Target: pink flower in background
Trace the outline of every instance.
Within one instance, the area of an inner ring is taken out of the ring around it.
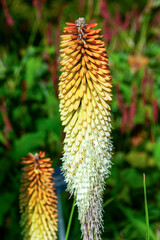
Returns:
[[[145,69],[144,73],[144,77],[142,78],[141,87],[142,101],[143,105],[147,104],[146,103],[146,85],[148,80],[147,79],[148,72],[146,67]]]
[[[158,103],[157,99],[155,99],[152,104],[153,110],[153,122],[156,123],[158,122]]]
[[[160,27],[160,11],[158,11],[158,12],[154,18],[152,22],[154,26],[155,25]]]
[[[115,8],[115,10],[114,23],[113,22],[114,26],[114,27],[112,31],[113,31],[113,35],[116,35],[120,30],[122,26],[122,22],[120,12],[120,6],[117,5]]]
[[[133,24],[133,29],[136,31],[138,31],[140,27],[140,17],[141,15],[138,11],[136,6],[133,6],[130,15],[131,13],[132,18],[134,19]]]
[[[123,98],[122,94],[120,90],[119,84],[116,85],[117,100],[119,108],[122,114],[121,127],[121,132],[124,133],[127,127],[128,111],[128,107],[125,103],[124,105]]]
[[[4,100],[3,98],[2,103],[0,106],[0,108],[2,115],[5,126],[6,131],[8,132],[12,130],[12,128],[7,112],[6,106]]]
[[[14,22],[9,12],[6,1],[4,0],[0,0],[2,5],[3,11],[7,24],[7,25],[12,26],[14,25]]]
[[[160,11],[158,11],[158,12],[154,18],[151,24],[153,31],[154,29],[155,34],[158,39],[160,38],[160,30],[159,32],[160,24]]]
[[[100,7],[100,13],[104,20],[104,24],[103,22],[104,28],[104,36],[106,41],[111,41],[112,38],[120,32],[124,30],[128,30],[129,29],[131,25],[131,20],[133,24],[133,29],[136,31],[138,31],[140,24],[140,18],[141,14],[139,14],[135,6],[133,6],[131,10],[125,13],[124,20],[122,19],[120,11],[120,6],[116,4],[114,16],[113,14],[112,16],[108,8],[107,1],[103,0],[101,0]]]
[[[123,28],[126,30],[129,29],[130,24],[132,16],[131,16],[130,12],[127,12],[125,15],[125,19],[123,24]]]
[[[136,113],[136,104],[137,94],[137,90],[136,86],[132,86],[132,90],[131,105],[129,111],[129,122],[128,120],[129,128],[130,130],[134,128],[132,127],[135,125],[133,125],[135,113]]]
[[[104,25],[104,37],[107,42],[111,41],[112,35],[110,29],[109,24],[107,20],[105,20]]]
[[[116,90],[117,96],[117,100],[120,110],[123,111],[124,106],[122,94],[121,93],[119,84],[116,84]]]
[[[42,12],[44,4],[46,0],[33,0],[32,3],[33,6],[37,8],[38,12],[37,10],[37,17],[40,18],[42,17]]]
[[[32,3],[32,5],[37,7],[38,5],[38,0],[33,0]]]
[[[9,149],[10,147],[9,137],[8,135],[11,130],[12,130],[12,126],[7,112],[6,105],[4,99],[1,99],[0,108],[0,112],[1,112],[4,124],[4,128],[2,132],[5,140],[5,145],[6,149]]]
[[[154,79],[153,71],[151,71],[149,75],[148,81],[149,87],[149,102],[152,103],[153,101],[153,93]]]
[[[47,25],[47,29],[46,40],[48,46],[49,44],[49,46],[53,44],[53,24],[50,22],[48,22]]]
[[[121,128],[121,133],[124,133],[127,127],[128,117],[128,106],[126,105],[125,104],[122,112]]]
[[[110,13],[108,9],[107,2],[108,1],[102,0],[100,4],[100,12],[101,16],[107,20],[111,19],[110,18]]]
[[[156,98],[155,100],[154,93],[154,76],[153,71],[152,71],[145,67],[144,71],[144,75],[141,81],[141,93],[140,91],[142,104],[143,105],[145,113],[145,122],[146,126],[149,126],[152,120],[155,124],[158,120],[158,102]],[[136,86],[132,86],[132,88],[131,105],[125,104],[123,101],[123,96],[120,90],[120,86],[118,83],[116,86],[117,99],[118,105],[122,115],[121,126],[121,132],[124,133],[127,128],[131,130],[133,129],[134,125],[134,118],[136,113],[137,107],[136,103],[137,95],[137,88]],[[153,109],[152,115],[151,115],[149,110],[148,107]]]
[[[130,106],[126,104],[123,102],[123,98],[122,94],[120,90],[119,84],[116,85],[117,100],[119,108],[122,114],[121,127],[121,131],[123,134],[128,127],[130,130],[133,129],[134,125],[133,126],[134,121],[134,117],[136,112],[136,106],[137,90],[136,86],[132,86],[132,91],[131,104]]]
[[[110,41],[112,37],[111,31],[110,28],[110,20],[111,18],[110,13],[108,9],[107,2],[104,0],[102,0],[100,6],[100,13],[101,15],[104,19],[104,37],[106,41]]]

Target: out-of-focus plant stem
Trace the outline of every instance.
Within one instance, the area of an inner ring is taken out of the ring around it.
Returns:
[[[147,37],[148,25],[149,25],[150,15],[148,13],[144,13],[142,17],[142,26],[140,34],[140,38],[137,48],[137,52],[142,52],[144,45],[145,47]]]
[[[115,198],[113,197],[109,199],[103,204],[103,208],[110,204],[111,202],[115,200]]]
[[[142,23],[141,21],[142,26],[141,29],[139,42],[137,46],[137,52],[142,52],[144,46],[145,46],[147,38],[147,32],[149,27],[150,17],[151,12],[153,7],[153,2],[155,1],[151,0],[148,0],[143,12],[141,17],[142,19],[141,18]]]
[[[99,17],[100,11],[100,5],[101,1],[100,0],[96,0],[98,1],[95,1],[94,15],[95,17]]]
[[[87,13],[85,19],[86,17],[86,22],[90,22],[91,19],[93,14],[93,4],[94,6],[93,0],[88,0],[87,3]]]
[[[28,46],[32,45],[34,41],[36,35],[40,24],[40,20],[42,19],[37,18],[34,23],[31,34],[28,41]]]

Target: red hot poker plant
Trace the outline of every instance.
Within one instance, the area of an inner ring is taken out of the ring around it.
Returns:
[[[26,240],[50,240],[57,239],[57,234],[56,236],[57,230],[57,198],[54,192],[54,186],[52,174],[53,174],[54,170],[51,166],[52,162],[49,158],[44,158],[46,152],[41,152],[38,154],[32,155],[30,152],[27,157],[22,158],[22,164],[24,165],[23,169],[23,173],[21,178],[20,199],[20,205],[21,219],[20,223],[23,229],[22,234]]]
[[[90,24],[86,24],[84,18],[80,18],[74,23],[67,23],[68,26],[64,28],[64,35],[61,35],[61,55],[62,59],[61,64],[62,66],[59,86],[60,110],[62,123],[65,127],[65,133],[63,161],[63,169],[66,181],[68,184],[68,189],[76,198],[83,237],[86,240],[93,239],[97,240],[101,239],[102,215],[102,197],[106,179],[109,173],[112,145],[110,139],[111,124],[110,113],[110,108],[109,104],[111,100],[111,81],[110,72],[108,68],[108,59],[106,54],[105,43],[101,40],[102,36],[100,33],[101,29],[91,29],[97,26],[97,23]]]

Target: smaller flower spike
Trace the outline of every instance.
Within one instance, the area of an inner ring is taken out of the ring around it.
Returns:
[[[20,205],[21,219],[20,224],[23,229],[22,234],[26,240],[54,240],[58,238],[56,234],[57,230],[57,197],[55,196],[53,179],[52,175],[54,170],[51,166],[52,162],[50,158],[44,158],[46,152],[41,152],[38,154],[32,155],[30,152],[26,158],[22,158],[22,164],[24,165],[23,169],[23,173],[21,178],[20,199]]]

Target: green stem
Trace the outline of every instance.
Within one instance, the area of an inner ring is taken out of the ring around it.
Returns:
[[[100,2],[102,1],[98,0],[95,2],[94,16],[95,17],[99,17],[100,11]]]
[[[76,199],[74,199],[72,206],[72,207],[70,215],[68,224],[67,228],[66,237],[65,235],[65,240],[68,240],[70,229],[72,220],[75,207]]]
[[[146,236],[146,240],[149,240],[150,239],[149,234],[149,218],[148,213],[147,200],[146,187],[145,178],[145,174],[143,174],[143,178],[144,192],[145,205],[145,209],[146,223],[146,229],[147,227]]]
[[[32,30],[31,34],[28,41],[28,47],[33,44],[34,41],[38,30],[40,24],[40,20],[39,19],[35,19],[35,20]]]
[[[93,13],[93,0],[88,0],[87,3],[87,14],[85,18],[87,23],[89,23],[92,17]]]

